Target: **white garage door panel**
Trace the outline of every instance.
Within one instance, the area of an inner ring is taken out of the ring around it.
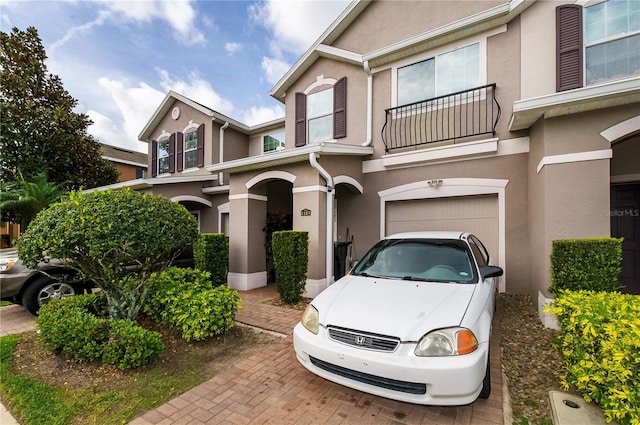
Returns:
[[[494,260],[497,261],[499,244],[498,195],[478,195],[473,196],[397,201],[386,203],[386,225],[385,229],[387,235],[400,232],[415,231],[444,230],[463,231],[475,234],[486,246]]]

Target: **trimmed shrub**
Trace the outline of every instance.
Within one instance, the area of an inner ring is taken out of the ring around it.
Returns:
[[[589,238],[585,239],[578,239],[556,240],[552,242],[551,265],[551,284],[550,291],[555,295],[562,290],[585,290],[613,292],[619,290],[620,286],[618,277],[621,270],[622,252],[622,239],[612,238]]]
[[[614,419],[622,425],[640,424],[640,343],[640,296],[626,294],[588,291],[561,291],[550,309],[558,319],[561,329],[558,346],[564,359],[565,368],[561,383],[566,390],[572,385],[579,390],[587,402],[593,401],[599,404],[608,423]]]
[[[146,364],[157,356],[158,353],[164,349],[164,345],[158,332],[151,332],[139,326],[134,322],[130,320],[110,320],[109,338],[108,342],[104,345],[103,360],[105,363],[117,365],[120,369],[126,369],[140,366]]]
[[[89,361],[101,359],[104,363],[114,364],[123,369],[139,366],[148,362],[164,349],[159,333],[146,330],[129,320],[109,319],[103,316],[107,308],[106,296],[102,293],[98,293],[53,300],[42,306],[36,319],[36,323],[40,331],[40,337],[50,350],[59,350],[76,359]]]
[[[301,299],[305,289],[308,264],[308,232],[302,231],[278,231],[273,233],[272,238],[272,243],[277,286],[278,291],[283,301],[290,304],[294,304]]]
[[[200,270],[170,268],[160,273],[156,274],[151,278],[154,284],[144,309],[145,313],[154,319],[166,325],[179,331],[185,340],[202,340],[225,333],[234,326],[234,317],[240,306],[241,299],[236,291],[224,286],[213,287],[209,279],[209,273]]]
[[[194,255],[195,268],[199,270],[211,273],[211,280],[214,286],[224,285],[227,281],[229,250],[229,244],[226,235],[219,233],[201,233],[198,237],[193,247]]]
[[[163,270],[187,247],[192,245],[198,234],[196,219],[181,205],[159,196],[145,194],[125,188],[121,190],[86,193],[74,192],[66,199],[39,213],[18,241],[18,254],[26,266],[33,268],[47,257],[62,259],[68,268],[81,272],[107,294],[110,317],[134,319],[144,301],[147,279],[150,274]]]

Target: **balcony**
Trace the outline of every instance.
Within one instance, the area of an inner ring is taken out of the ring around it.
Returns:
[[[501,109],[495,97],[496,83],[392,108],[385,109],[386,118],[382,131],[382,136],[386,153],[394,150],[412,147],[447,141],[457,141],[487,134],[495,135],[495,129],[501,114]]]

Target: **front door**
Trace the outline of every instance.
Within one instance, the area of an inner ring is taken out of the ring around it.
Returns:
[[[611,236],[624,238],[622,245],[623,256],[622,263],[622,271],[620,275],[620,282],[623,287],[621,292],[636,294],[640,294],[640,183],[631,183],[629,184],[619,184],[611,186],[611,209],[610,213],[611,221]]]

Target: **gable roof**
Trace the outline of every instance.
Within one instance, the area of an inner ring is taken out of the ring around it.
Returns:
[[[324,57],[360,65],[369,69],[377,66],[381,66],[408,56],[427,50],[436,46],[508,23],[537,0],[505,0],[505,3],[440,27],[370,52],[356,53],[330,46],[356,19],[371,2],[370,0],[354,0],[320,37],[274,86],[270,92],[271,96],[282,102],[289,87],[309,69],[317,59]]]
[[[169,114],[175,102],[178,101],[210,117],[212,121],[218,121],[221,125],[228,121],[229,126],[245,134],[250,134],[260,131],[265,131],[271,128],[284,125],[284,117],[254,126],[249,126],[231,118],[176,92],[171,89],[167,94],[154,113],[141,132],[138,136],[139,141],[147,142],[151,139],[152,133],[166,115]]]
[[[138,167],[147,168],[147,155],[148,154],[129,150],[105,144],[101,144],[102,159],[103,158],[112,162],[136,166]]]

